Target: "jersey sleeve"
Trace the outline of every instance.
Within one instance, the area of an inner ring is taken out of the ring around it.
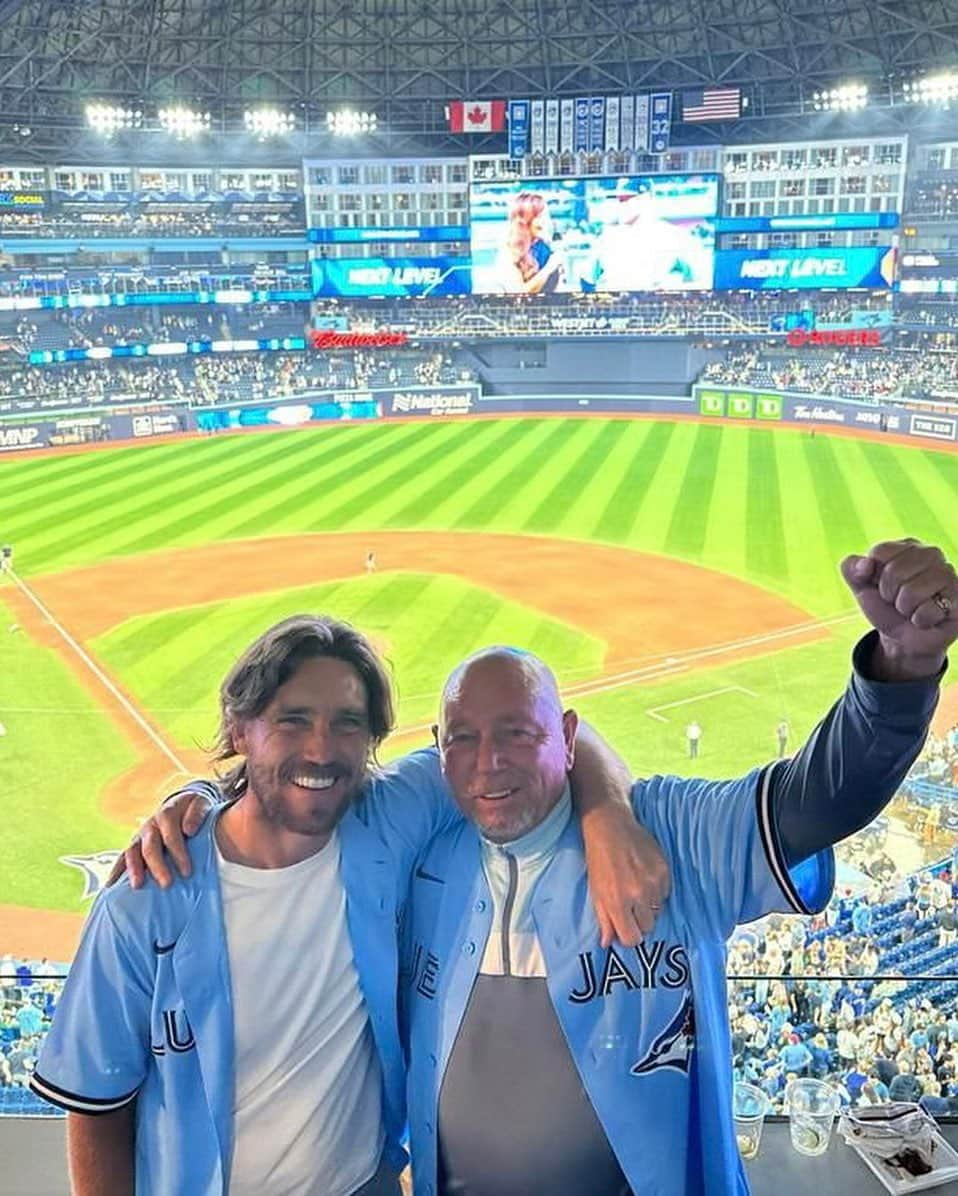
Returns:
[[[363,801],[363,811],[367,822],[410,870],[416,859],[436,835],[460,821],[462,817],[442,777],[438,750],[433,747],[412,752],[389,764],[371,781]]]
[[[732,781],[689,780],[666,775],[635,784],[632,803],[639,821],[659,839],[673,872],[672,901],[680,903],[683,916],[703,933],[727,940],[735,927],[773,912],[812,914],[826,906],[834,884],[834,853],[828,847],[790,868],[776,832],[772,806],[772,781],[777,764]]]
[[[109,891],[100,898],[92,910],[29,1086],[42,1098],[71,1112],[96,1115],[116,1111],[133,1100],[145,1079],[150,1061],[150,1018],[152,994],[148,959],[122,938],[110,913]]]

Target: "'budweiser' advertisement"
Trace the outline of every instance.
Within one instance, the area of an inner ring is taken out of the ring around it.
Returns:
[[[310,331],[310,342],[312,348],[319,350],[346,348],[380,348],[402,346],[408,343],[408,334],[404,332],[342,332],[331,330],[322,329]]]
[[[882,342],[881,332],[876,329],[811,330],[796,328],[789,331],[786,340],[788,345],[795,348],[808,347],[834,346],[847,347],[873,347],[880,346]]]

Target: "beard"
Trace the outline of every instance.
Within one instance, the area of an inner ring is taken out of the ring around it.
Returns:
[[[247,761],[248,791],[254,799],[263,819],[275,828],[310,837],[329,836],[359,793],[364,777],[355,776],[347,764],[334,763],[320,768],[287,762],[278,768]],[[335,780],[327,790],[308,790],[294,785],[293,776]]]

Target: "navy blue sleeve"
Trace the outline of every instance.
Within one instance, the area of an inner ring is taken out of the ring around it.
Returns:
[[[793,759],[774,765],[771,778],[773,822],[781,850],[790,867],[859,830],[875,818],[894,795],[924,743],[938,697],[940,676],[924,681],[882,683],[869,680],[866,672],[878,632],[872,632],[857,643],[853,656],[853,674],[844,693]]]

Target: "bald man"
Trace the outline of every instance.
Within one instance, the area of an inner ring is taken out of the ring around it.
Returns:
[[[416,1196],[582,1196],[689,1196],[748,1192],[731,1119],[731,1055],[725,982],[725,944],[735,926],[774,911],[814,913],[828,903],[834,876],[832,844],[869,822],[894,793],[924,741],[949,647],[958,635],[956,573],[938,550],[901,540],[842,563],[846,581],[874,630],[857,645],[849,687],[797,755],[727,783],[657,777],[633,785],[634,815],[657,837],[673,871],[673,889],[653,936],[635,947],[603,946],[587,897],[582,840],[565,779],[575,753],[577,717],[562,707],[554,677],[541,660],[510,648],[489,649],[465,661],[447,680],[436,734],[445,775],[466,821],[450,827],[427,847],[414,874],[405,947],[405,1030],[410,1048],[409,1121]]]

